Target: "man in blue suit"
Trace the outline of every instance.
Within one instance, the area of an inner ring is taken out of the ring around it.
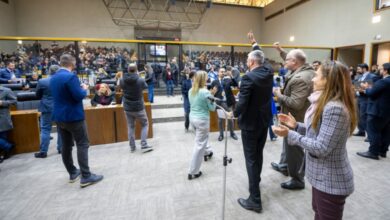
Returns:
[[[41,99],[40,104],[38,109],[41,113],[40,120],[40,127],[41,135],[40,139],[41,141],[40,148],[40,152],[33,154],[37,158],[46,158],[47,156],[48,149],[50,142],[50,134],[52,126],[52,121],[53,99],[50,89],[50,79],[59,69],[59,65],[52,65],[49,69],[49,77],[44,79],[39,80],[36,89],[36,96]],[[57,142],[57,149],[58,153],[61,153],[61,140],[60,135],[58,135]]]
[[[0,70],[0,84],[5,84],[12,83],[15,78],[17,77],[15,71],[15,63],[13,62],[8,62],[7,65],[8,66],[4,69]]]
[[[72,72],[76,65],[76,60],[72,55],[68,54],[61,55],[60,62],[61,68],[57,71],[55,75],[51,77],[50,84],[50,89],[54,102],[52,116],[53,121],[57,122],[58,132],[61,137],[62,143],[62,160],[70,176],[69,182],[74,183],[80,176],[80,172],[81,170],[81,176],[80,185],[82,188],[98,182],[102,180],[104,176],[91,173],[88,164],[88,153],[89,143],[85,120],[83,105],[83,99],[86,98],[88,86],[84,84],[80,84],[78,77],[74,74]],[[72,153],[72,149],[75,140],[77,148],[77,157],[80,170],[76,168],[73,163]]]
[[[356,95],[358,96],[358,103],[359,117],[358,128],[358,132],[354,134],[354,136],[358,136],[365,137],[366,130],[367,124],[367,111],[368,101],[369,103],[368,97],[364,92],[360,91],[356,91]],[[369,70],[368,65],[364,63],[365,64],[359,64],[357,68],[357,72],[361,74],[361,77],[357,80],[359,84],[361,83],[368,82],[372,84],[379,79],[376,75],[369,72]]]
[[[379,160],[379,156],[386,157],[390,142],[390,76],[390,63],[385,63],[381,69],[380,72],[383,78],[375,83],[371,89],[368,83],[361,85],[362,88],[366,90],[362,91],[368,96],[371,102],[369,103],[367,112],[368,114],[368,120],[367,127],[369,136],[370,144],[369,150],[366,152],[358,152],[357,155],[367,158]]]

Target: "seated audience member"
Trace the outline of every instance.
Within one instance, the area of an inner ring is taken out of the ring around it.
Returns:
[[[13,144],[9,142],[8,137],[8,133],[13,127],[13,126],[9,109],[10,106],[16,104],[17,100],[17,99],[14,93],[9,89],[2,86],[0,86],[0,149],[1,153],[0,158],[0,162],[4,161],[3,160],[8,158],[10,152],[13,147]]]
[[[15,70],[15,63],[13,62],[9,62],[6,64],[6,68],[0,70],[0,84],[6,84],[15,83],[17,78]]]
[[[367,130],[368,130],[370,146],[367,152],[358,152],[357,155],[367,158],[379,160],[379,156],[385,158],[390,144],[390,76],[390,63],[385,63],[381,69],[380,73],[383,79],[377,81],[373,86],[367,83],[363,83],[361,87],[364,93],[368,96],[370,101],[368,105],[367,112],[368,116],[367,123]]]
[[[104,83],[100,84],[99,83],[96,87],[96,92],[94,96],[91,100],[91,104],[92,106],[103,105],[109,105],[114,101],[115,97],[115,93],[111,91],[108,85]]]
[[[36,96],[41,99],[38,111],[41,112],[40,121],[40,151],[33,155],[37,158],[46,158],[50,142],[50,134],[52,127],[52,120],[53,102],[53,98],[51,94],[50,87],[50,80],[51,76],[55,74],[59,69],[59,65],[52,65],[49,69],[48,74],[48,78],[43,79],[39,80],[36,90]],[[58,153],[61,153],[61,144],[62,146],[60,135],[58,135],[57,142],[57,149]]]
[[[120,86],[123,91],[123,105],[127,122],[128,130],[128,134],[130,149],[131,153],[135,152],[136,148],[135,139],[135,122],[136,120],[140,121],[141,127],[141,149],[143,153],[148,152],[153,150],[152,146],[148,145],[147,141],[148,131],[148,120],[145,108],[143,96],[143,90],[147,88],[147,84],[143,78],[139,77],[137,68],[136,64],[130,64],[128,68],[128,73],[125,73],[120,81]]]
[[[192,88],[189,90],[188,95],[190,103],[191,110],[190,111],[190,122],[192,126],[195,130],[195,141],[194,148],[189,170],[188,177],[189,180],[200,177],[203,174],[200,170],[202,159],[208,157],[212,157],[213,153],[212,149],[208,144],[210,121],[209,111],[215,111],[216,107],[215,103],[211,103],[208,99],[209,96],[214,96],[216,91],[215,89],[212,89],[211,92],[206,89],[207,73],[203,71],[198,71],[195,75]]]
[[[312,205],[315,215],[315,219],[324,219],[341,220],[343,216],[343,210],[346,199],[354,190],[353,172],[348,157],[346,146],[347,139],[352,135],[357,123],[357,118],[355,101],[350,79],[348,67],[337,61],[329,61],[320,66],[313,80],[313,88],[314,92],[309,97],[311,104],[306,112],[304,123],[297,122],[292,115],[280,114],[279,119],[283,125],[273,127],[274,132],[279,136],[286,137],[289,144],[287,147],[295,146],[299,146],[306,151],[306,176],[312,187]]]

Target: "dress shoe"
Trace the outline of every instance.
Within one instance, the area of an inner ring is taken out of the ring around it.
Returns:
[[[222,141],[224,138],[223,134],[222,136],[221,134],[218,138],[218,141]]]
[[[261,213],[262,209],[261,201],[260,203],[257,203],[253,201],[250,198],[246,199],[240,198],[239,197],[238,202],[242,208],[243,207],[245,209],[253,211],[259,213]]]
[[[232,139],[237,140],[238,140],[238,138],[236,134],[234,133],[232,133],[231,136]]]
[[[208,159],[211,159],[213,155],[213,152],[208,153],[210,154],[204,155],[204,161],[208,161]]]
[[[271,165],[273,169],[281,173],[286,176],[288,176],[287,168],[286,167],[282,168],[281,169],[280,165],[274,162],[272,162]]]
[[[360,132],[353,134],[353,136],[365,137],[365,133],[363,132]]]
[[[86,178],[82,177],[81,176],[80,183],[80,187],[83,188],[97,183],[103,179],[104,178],[103,175],[101,175],[91,174],[90,176]]]
[[[379,159],[378,155],[376,155],[369,151],[365,152],[357,152],[357,156],[358,154],[359,156],[371,159],[379,160]]]
[[[80,177],[80,173],[81,174],[79,169],[76,169],[73,174],[70,174],[69,183],[73,183],[77,181]]]
[[[46,158],[47,157],[47,153],[43,152],[38,152],[34,154],[35,158]]]
[[[388,153],[380,153],[379,156],[385,158],[388,156],[386,154]]]
[[[294,190],[298,190],[303,189],[305,188],[305,184],[297,180],[293,179],[290,180],[290,181],[283,183],[281,183],[281,187],[285,189]]]
[[[198,174],[188,174],[188,180],[193,180],[191,179],[199,178],[202,174],[202,173],[200,170]]]

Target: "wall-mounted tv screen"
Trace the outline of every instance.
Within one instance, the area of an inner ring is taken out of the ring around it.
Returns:
[[[153,56],[166,56],[166,49],[165,45],[150,45],[150,55]]]

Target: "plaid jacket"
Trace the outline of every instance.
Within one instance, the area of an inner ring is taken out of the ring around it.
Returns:
[[[354,190],[353,172],[348,157],[346,147],[346,143],[349,136],[349,130],[350,120],[348,112],[341,102],[331,101],[324,108],[320,127],[317,133],[311,126],[311,121],[303,123],[299,123],[296,131],[290,131],[288,135],[288,143],[291,145],[296,145],[300,146],[306,150],[306,176],[311,185],[322,192],[335,195],[350,195]]]

